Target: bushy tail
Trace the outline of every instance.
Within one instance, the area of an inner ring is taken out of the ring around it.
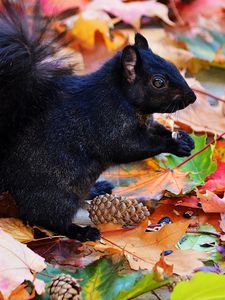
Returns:
[[[57,76],[72,74],[72,69],[61,60],[54,58],[56,52],[55,45],[61,37],[60,34],[50,38],[49,33],[50,22],[41,16],[39,3],[37,0],[32,17],[26,15],[23,1],[13,2],[9,0],[2,0],[0,3],[0,97],[0,154],[8,149],[8,145],[16,136],[33,118],[37,117],[41,111],[45,110],[51,97],[54,98],[54,83]],[[51,93],[48,89],[52,89]]]

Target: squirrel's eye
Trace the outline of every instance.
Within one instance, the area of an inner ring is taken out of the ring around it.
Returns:
[[[152,83],[154,87],[159,89],[164,87],[166,85],[166,81],[163,77],[159,76],[154,76],[152,79]]]

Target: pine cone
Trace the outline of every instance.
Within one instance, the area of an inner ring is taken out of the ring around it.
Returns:
[[[125,197],[118,197],[114,195],[104,194],[106,195],[101,195],[94,198],[88,208],[89,215],[93,223],[97,224],[104,223],[118,223],[122,225],[132,225],[137,224],[144,220],[144,219],[150,215],[147,207],[142,204],[144,203],[139,202],[135,199],[129,199]]]
[[[53,278],[49,285],[48,290],[49,288],[49,295],[51,300],[82,300],[81,292],[81,288],[79,284],[78,285],[78,280],[69,275],[65,274],[62,274],[58,276]]]

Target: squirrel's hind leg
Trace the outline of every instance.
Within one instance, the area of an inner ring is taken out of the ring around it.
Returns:
[[[27,199],[27,201],[23,201],[23,205],[20,208],[20,213],[22,218],[27,221],[31,224],[39,225],[51,230],[58,234],[61,234],[73,239],[76,239],[81,241],[85,241],[89,240],[94,241],[100,238],[100,233],[98,229],[90,226],[82,227],[72,223],[72,220],[77,211],[79,207],[79,201],[77,197],[72,193],[59,191],[59,189],[56,193],[57,188],[51,189],[49,188],[44,191],[39,190],[36,194],[33,190],[26,194],[26,197],[29,197],[29,193],[33,199]]]

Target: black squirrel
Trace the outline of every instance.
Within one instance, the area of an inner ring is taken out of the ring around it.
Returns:
[[[58,37],[45,39],[47,27],[40,14],[38,1],[35,7],[36,12],[31,25],[30,18],[25,15],[22,1],[16,5],[8,0],[2,0],[3,9],[0,16],[0,185],[0,192],[9,191],[17,202],[22,219],[32,224],[41,225],[54,231],[82,241],[99,239],[100,235],[98,229],[89,226],[81,227],[72,223],[72,219],[84,200],[106,192],[111,193],[113,186],[105,181],[96,182],[101,173],[112,165],[140,160],[165,152],[181,156],[188,156],[195,145],[187,133],[180,131],[177,138],[173,138],[171,132],[152,119],[148,125],[140,125],[139,116],[156,113],[171,113],[183,108],[197,100],[195,95],[175,66],[152,52],[146,39],[138,32],[135,36],[135,44],[127,46],[111,58],[97,71],[85,76],[77,76],[73,74],[73,69],[55,56]]]

